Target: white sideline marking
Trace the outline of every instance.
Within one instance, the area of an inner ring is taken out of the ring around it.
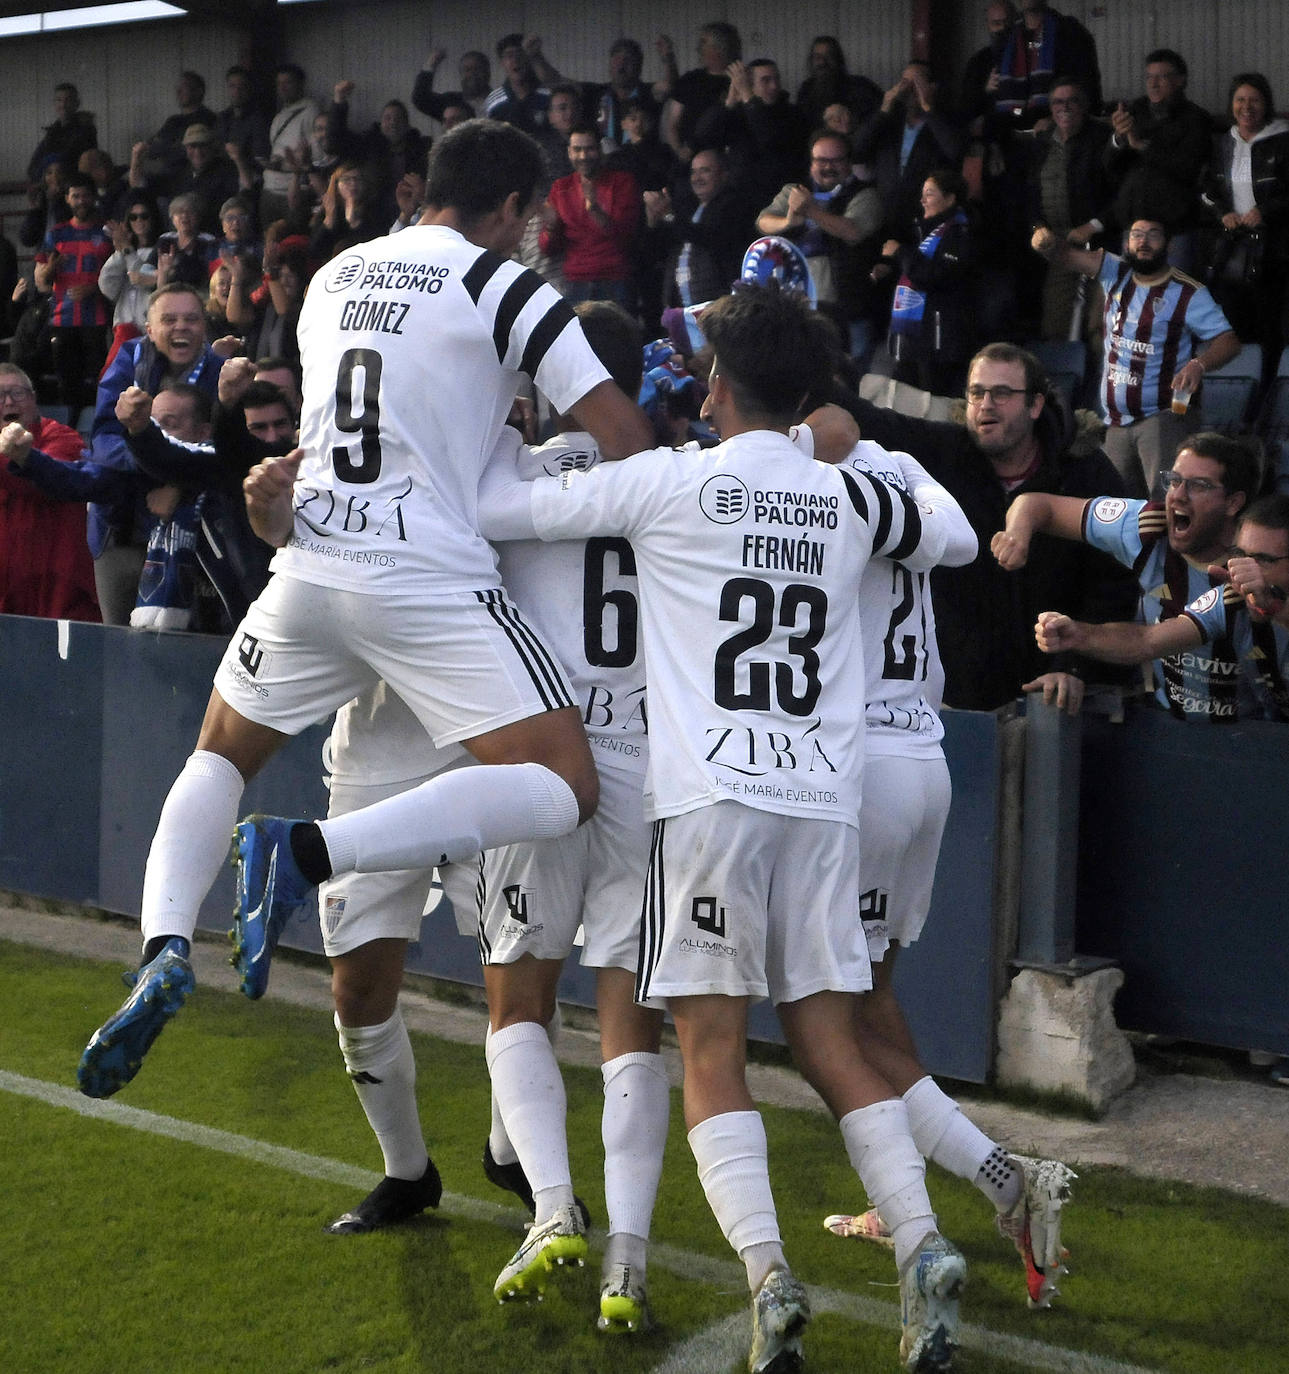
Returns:
[[[72,1110],[80,1115],[228,1154],[311,1178],[369,1191],[382,1176],[370,1170],[108,1100],[91,1099],[72,1088],[0,1070],[0,1090]],[[961,1346],[988,1353],[1044,1374],[1157,1374],[1153,1370],[1089,1353],[1065,1349],[963,1323],[959,1335]],[[737,1352],[749,1337],[747,1308],[710,1325],[673,1349],[650,1374],[724,1374],[731,1367],[731,1351]],[[650,1262],[687,1279],[710,1284],[746,1299],[744,1267],[734,1261],[712,1258],[660,1242],[650,1246]],[[897,1309],[891,1304],[857,1294],[811,1286],[809,1292],[813,1313],[836,1313],[864,1324],[895,1332],[900,1327]],[[502,1224],[519,1214],[494,1203],[444,1191],[440,1211]]]

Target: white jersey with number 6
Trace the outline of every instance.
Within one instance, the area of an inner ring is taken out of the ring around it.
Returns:
[[[423,589],[429,594],[466,592],[499,585],[495,557],[477,529],[477,482],[514,400],[517,376],[527,374],[556,407],[565,412],[608,376],[587,343],[569,305],[533,272],[476,245],[446,226],[419,226],[356,246],[321,268],[310,284],[299,322],[304,401],[300,442],[306,453],[295,495],[295,526],[291,541],[274,559],[274,569],[323,586],[372,593]]]
[[[569,677],[597,764],[644,775],[648,748],[644,658],[640,643],[640,618],[635,556],[629,541],[617,536],[547,542],[537,539],[502,542],[497,547],[503,584],[520,610],[554,648]],[[525,480],[590,469],[602,460],[591,436],[583,432],[558,435],[541,446],[518,449],[518,471]]]

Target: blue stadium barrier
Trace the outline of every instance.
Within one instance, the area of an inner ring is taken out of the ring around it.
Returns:
[[[0,888],[126,914],[138,914],[146,853],[167,789],[193,747],[223,643],[218,639],[0,616],[0,714]],[[994,1018],[1001,964],[992,912],[997,865],[995,836],[1001,799],[1001,724],[992,714],[948,713],[946,745],[956,792],[926,933],[900,960],[896,978],[929,1067],[940,1074],[981,1082],[992,1072]],[[287,745],[246,792],[242,809],[317,817],[325,813],[324,728],[314,727]],[[451,905],[442,899],[426,917],[410,965],[418,972],[481,985],[476,944],[457,935]],[[226,930],[233,897],[232,868],[223,871],[200,913],[202,929]],[[291,946],[321,952],[318,923],[312,914],[295,918],[283,939]],[[583,970],[571,965],[560,990],[568,1000],[592,1004],[593,982]],[[755,1010],[753,1035],[779,1039],[774,1011],[763,1005]]]

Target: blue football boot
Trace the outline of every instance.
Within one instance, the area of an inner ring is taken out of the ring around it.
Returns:
[[[250,999],[259,999],[267,989],[272,954],[288,921],[312,895],[315,887],[299,870],[292,855],[289,839],[294,820],[255,814],[237,825],[234,832],[234,864],[237,872],[234,924],[229,937],[235,947],[230,962],[240,975],[240,990]]]
[[[193,972],[187,957],[187,941],[172,938],[152,960],[137,972],[131,993],[119,1010],[95,1032],[83,1053],[77,1071],[78,1086],[85,1095],[95,1098],[107,1098],[133,1079],[150,1047],[196,986]]]

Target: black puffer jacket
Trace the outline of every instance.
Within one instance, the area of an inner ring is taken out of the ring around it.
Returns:
[[[1125,493],[1121,479],[1100,449],[1087,454],[1070,453],[1073,424],[1065,408],[1049,400],[1037,423],[1043,458],[1035,473],[1014,492],[1006,492],[965,426],[906,417],[851,397],[846,404],[858,421],[863,436],[891,449],[909,452],[958,499],[980,542],[978,557],[964,568],[938,568],[931,574],[937,632],[946,677],[945,704],[962,709],[992,710],[1018,697],[1023,684],[1044,673],[1057,670],[1077,672],[1104,681],[1114,676],[1103,665],[1044,656],[1035,643],[1034,624],[1040,610],[1058,610],[1093,623],[1134,619],[1139,589],[1130,571],[1086,545],[1040,535],[1034,539],[1027,565],[1018,574],[1002,571],[990,550],[991,537],[1004,527],[1008,504],[1021,492],[1034,491],[1079,497]]]

